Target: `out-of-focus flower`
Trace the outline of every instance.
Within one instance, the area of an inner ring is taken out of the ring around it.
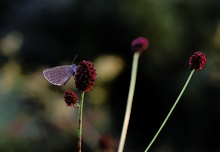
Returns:
[[[65,101],[67,106],[73,106],[74,108],[78,108],[78,98],[76,94],[77,93],[75,93],[71,90],[66,90],[65,93],[64,97],[64,101]]]
[[[148,40],[146,38],[142,37],[139,37],[135,39],[131,42],[131,49],[132,51],[141,53],[145,51],[146,51],[147,47],[148,49],[149,44]]]
[[[95,80],[96,80],[96,74],[97,76],[96,70],[93,64],[91,63],[93,62],[82,60],[84,61],[82,61],[77,65],[76,72],[74,77],[75,81],[75,85],[77,89],[81,92],[87,92],[91,91],[92,87],[93,88]]]
[[[206,55],[203,53],[198,51],[196,52],[192,55],[191,56],[189,60],[189,65],[191,70],[194,69],[200,71],[204,68],[207,62]]]
[[[99,138],[98,143],[98,147],[101,151],[108,152],[113,152],[115,148],[115,144],[113,138],[108,135],[103,135]]]

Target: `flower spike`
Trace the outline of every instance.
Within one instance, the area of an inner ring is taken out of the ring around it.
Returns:
[[[168,120],[170,116],[174,110],[180,99],[181,98],[193,75],[196,70],[199,71],[200,71],[205,67],[207,60],[205,54],[201,52],[198,51],[196,52],[190,57],[189,62],[190,67],[191,71],[179,95],[173,105],[168,114],[161,125],[157,132],[153,138],[144,152],[148,152],[148,151],[158,136]]]
[[[96,74],[97,76],[96,70],[93,64],[89,61],[83,60],[78,64],[76,68],[76,72],[74,78],[75,82],[75,86],[81,93],[81,99],[79,105],[79,120],[78,137],[78,152],[81,152],[82,142],[82,133],[83,123],[82,125],[83,117],[83,110],[84,96],[85,92],[87,92],[91,91],[94,85],[94,83],[96,79]]]
[[[122,129],[121,135],[119,143],[118,152],[123,152],[125,142],[126,138],[127,131],[129,123],[133,100],[134,92],[135,88],[136,80],[138,65],[139,58],[142,52],[143,52],[148,48],[149,44],[147,39],[143,37],[139,37],[135,39],[131,42],[131,49],[134,53],[133,56],[132,67],[130,83],[129,91],[127,101],[126,109],[125,113],[123,126]]]

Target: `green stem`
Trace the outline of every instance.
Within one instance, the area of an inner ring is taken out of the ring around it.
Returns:
[[[127,102],[126,110],[124,120],[123,127],[120,140],[119,145],[119,147],[118,152],[122,152],[123,150],[126,137],[128,125],[129,123],[130,116],[132,105],[133,98],[135,87],[137,71],[138,66],[138,62],[140,54],[141,53],[135,52],[133,57],[133,61],[131,74],[130,85],[128,97]]]
[[[154,142],[157,137],[162,129],[169,118],[171,114],[176,106],[178,102],[185,90],[193,74],[195,70],[196,69],[193,69],[190,74],[184,86],[175,102],[168,114],[162,124],[152,140],[144,152],[147,152],[151,146]]]
[[[83,117],[82,116],[83,112],[83,108],[84,96],[84,92],[81,93],[81,98],[79,108],[79,122],[78,137],[78,152],[81,152],[82,146],[82,125]]]

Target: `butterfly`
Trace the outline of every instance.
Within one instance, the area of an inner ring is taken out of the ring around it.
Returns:
[[[64,85],[68,82],[72,75],[73,76],[74,76],[76,71],[76,65],[74,64],[70,65],[68,65],[58,66],[50,68],[44,69],[43,72],[44,77],[48,80],[51,84],[59,86]]]

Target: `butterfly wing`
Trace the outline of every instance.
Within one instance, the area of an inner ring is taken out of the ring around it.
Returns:
[[[74,71],[72,67],[74,66],[71,65],[62,65],[64,66],[59,66],[45,69],[44,71],[43,69],[43,74],[46,79],[52,84],[55,85],[60,86],[64,84],[65,85],[69,80],[74,73]]]

